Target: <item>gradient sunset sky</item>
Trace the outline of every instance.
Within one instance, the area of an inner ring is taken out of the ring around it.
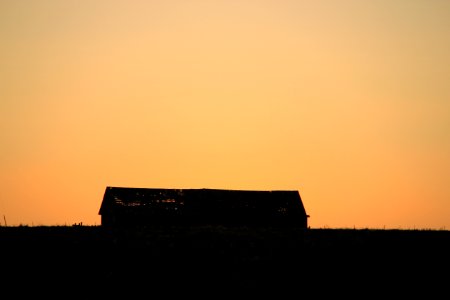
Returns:
[[[101,224],[98,212],[106,186],[169,188],[202,188],[268,190],[299,190],[313,228],[401,228],[450,229],[450,0],[310,0],[223,0],[209,1],[163,0],[159,1],[77,0],[0,0],[0,224],[6,218],[8,225],[42,225]]]

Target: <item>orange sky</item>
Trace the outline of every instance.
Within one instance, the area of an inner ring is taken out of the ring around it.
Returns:
[[[98,212],[106,186],[173,188],[208,188],[278,190],[299,190],[313,228],[450,228],[450,0],[311,1],[282,0],[154,1],[3,0],[0,5],[0,221],[5,215],[8,225],[29,225],[100,224]]]

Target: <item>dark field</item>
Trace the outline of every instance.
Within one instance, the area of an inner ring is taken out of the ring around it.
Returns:
[[[52,227],[0,227],[1,284],[3,293],[13,292],[14,298],[29,294],[46,296],[53,295],[59,298],[75,297],[85,299],[101,296],[121,296],[146,299],[162,295],[206,296],[212,299],[226,295],[237,298],[241,295],[290,295],[297,299],[327,296],[379,297],[403,299],[407,296],[428,295],[427,299],[442,298],[431,295],[441,295],[447,299],[450,289],[450,231],[416,230],[311,229],[248,227],[233,228],[217,226],[189,227],[153,227],[145,230],[125,231],[109,231],[97,226],[79,226],[69,227]]]

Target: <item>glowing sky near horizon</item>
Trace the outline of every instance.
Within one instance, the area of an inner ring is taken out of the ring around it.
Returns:
[[[173,188],[213,188],[267,190],[299,190],[308,214],[311,227],[406,228],[450,229],[450,0],[343,0],[336,1],[254,0],[185,1],[181,0],[142,1],[1,0],[0,6],[0,215],[3,226],[5,217],[9,225],[29,225],[100,224],[98,212],[106,186]]]

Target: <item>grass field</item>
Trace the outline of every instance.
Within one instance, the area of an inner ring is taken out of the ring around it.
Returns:
[[[1,279],[4,288],[10,288],[18,284],[27,288],[14,289],[16,294],[32,292],[39,293],[66,293],[84,295],[143,295],[170,294],[196,295],[205,294],[210,296],[237,293],[266,294],[274,292],[278,294],[313,294],[317,299],[328,294],[355,295],[361,290],[372,295],[382,296],[386,293],[403,297],[409,293],[413,295],[447,292],[449,286],[450,248],[450,232],[433,230],[305,229],[288,228],[201,226],[191,227],[155,227],[137,230],[107,230],[99,226],[51,226],[31,227],[22,226],[18,227],[0,227]]]

